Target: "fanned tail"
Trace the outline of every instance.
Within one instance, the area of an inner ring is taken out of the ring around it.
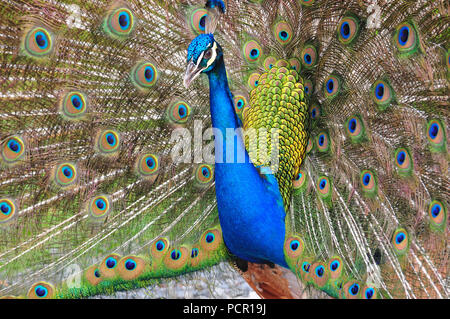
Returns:
[[[356,298],[448,298],[448,221],[447,212],[449,185],[447,141],[448,123],[448,17],[442,2],[393,2],[380,6],[354,1],[339,2],[331,1],[291,1],[276,2],[262,1],[245,7],[234,24],[241,26],[240,32],[255,37],[253,46],[262,52],[254,61],[245,56],[245,46],[241,44],[243,62],[249,69],[248,92],[260,91],[258,80],[266,87],[274,87],[262,74],[278,66],[279,59],[289,60],[292,69],[299,69],[308,103],[310,118],[309,142],[306,147],[308,154],[299,170],[288,168],[293,187],[292,201],[286,205],[288,213],[286,222],[289,232],[286,238],[285,254],[291,269],[305,282],[335,297]],[[255,124],[254,117],[261,108],[260,94],[249,103],[249,111],[244,110],[244,124],[274,127],[259,115],[263,124]],[[277,176],[280,185],[288,184],[286,176]],[[286,25],[277,30],[280,20]],[[290,143],[297,146],[298,138]]]
[[[162,277],[171,276],[206,267],[229,257],[221,237],[215,201],[213,167],[198,161],[194,163],[183,155],[172,155],[171,151],[183,136],[172,133],[178,128],[193,132],[194,122],[210,126],[207,88],[198,85],[187,92],[182,86],[186,47],[201,25],[189,4],[153,1],[101,2],[80,2],[71,4],[48,2],[31,3],[7,2],[0,5],[2,14],[1,41],[1,164],[0,203],[1,207],[0,272],[5,285],[0,289],[0,295],[26,295],[30,297],[83,297],[95,294],[147,285]]]

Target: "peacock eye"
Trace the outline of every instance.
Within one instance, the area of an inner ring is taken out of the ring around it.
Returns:
[[[204,59],[209,60],[212,56],[212,51],[213,50],[209,49],[205,52],[204,57]]]

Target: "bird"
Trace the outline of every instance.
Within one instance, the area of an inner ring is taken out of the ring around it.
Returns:
[[[179,0],[24,1],[13,0],[0,3],[0,298],[82,298],[157,285],[164,280],[229,262],[262,298],[298,298],[304,296],[298,287],[309,287],[329,297],[349,299],[448,298],[448,204],[450,188],[448,143],[450,55],[448,6],[443,1],[219,0]]]

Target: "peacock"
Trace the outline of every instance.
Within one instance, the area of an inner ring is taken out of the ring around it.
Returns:
[[[83,298],[155,285],[165,280],[229,262],[263,298],[299,298],[298,287],[310,287],[334,298],[357,299],[418,298],[449,298],[448,208],[450,189],[448,145],[450,56],[448,3],[444,1],[216,0],[201,1],[187,0],[39,0],[7,0],[0,3],[0,294],[4,298]]]

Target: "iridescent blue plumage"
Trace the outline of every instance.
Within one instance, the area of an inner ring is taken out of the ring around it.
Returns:
[[[250,160],[242,139],[233,133],[240,125],[234,109],[233,99],[228,84],[223,56],[219,45],[213,54],[217,57],[209,66],[207,61],[198,61],[204,52],[213,47],[215,43],[213,35],[209,34],[202,34],[192,41],[188,49],[187,61],[199,65],[186,76],[190,78],[200,70],[208,75],[210,88],[210,107],[213,127],[219,130],[215,135],[215,171],[216,193],[219,215],[224,240],[227,247],[234,255],[251,262],[263,263],[269,261],[287,267],[284,256],[283,248],[285,237],[285,213],[276,178],[272,174],[268,174],[263,178]],[[244,154],[244,161],[239,162],[239,154]]]
[[[222,13],[225,13],[226,9],[225,3],[221,0],[207,0],[205,7],[213,9],[214,8],[217,6]]]
[[[188,48],[187,58],[187,62],[190,62],[191,60],[195,63],[197,63],[198,59],[200,56],[206,49],[211,47],[214,42],[214,36],[211,34],[201,34],[195,38],[191,43]]]

